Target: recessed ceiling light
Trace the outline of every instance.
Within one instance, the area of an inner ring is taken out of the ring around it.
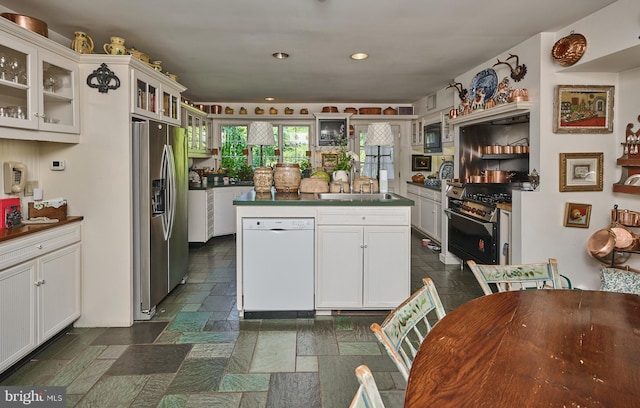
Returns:
[[[363,60],[368,58],[370,56],[366,53],[355,53],[351,55],[350,58],[354,60]]]
[[[273,97],[265,97],[265,101],[273,101],[276,99]]]
[[[273,57],[277,59],[287,59],[289,56],[289,54],[284,52],[276,52],[272,54]]]

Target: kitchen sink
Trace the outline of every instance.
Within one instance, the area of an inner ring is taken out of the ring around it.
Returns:
[[[319,193],[317,197],[321,200],[353,201],[383,201],[396,200],[399,198],[389,193],[372,193],[374,194],[366,193]]]

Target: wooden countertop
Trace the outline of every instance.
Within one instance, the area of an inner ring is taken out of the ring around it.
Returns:
[[[49,229],[58,227],[83,220],[84,216],[69,216],[64,220],[62,220],[56,223],[48,224],[37,224],[23,225],[22,227],[18,227],[10,229],[6,229],[0,230],[0,242],[3,242],[18,238],[24,237],[24,236]]]

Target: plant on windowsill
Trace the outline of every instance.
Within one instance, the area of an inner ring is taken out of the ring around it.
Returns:
[[[337,171],[338,170],[342,170],[350,172],[353,164],[359,160],[359,157],[352,151],[347,151],[346,146],[342,144],[338,152],[337,163],[333,170]]]

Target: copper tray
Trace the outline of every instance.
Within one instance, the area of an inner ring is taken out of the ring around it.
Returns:
[[[558,40],[554,45],[551,53],[556,62],[562,66],[567,67],[573,65],[583,56],[586,49],[586,39],[582,34],[572,33],[571,34]]]

